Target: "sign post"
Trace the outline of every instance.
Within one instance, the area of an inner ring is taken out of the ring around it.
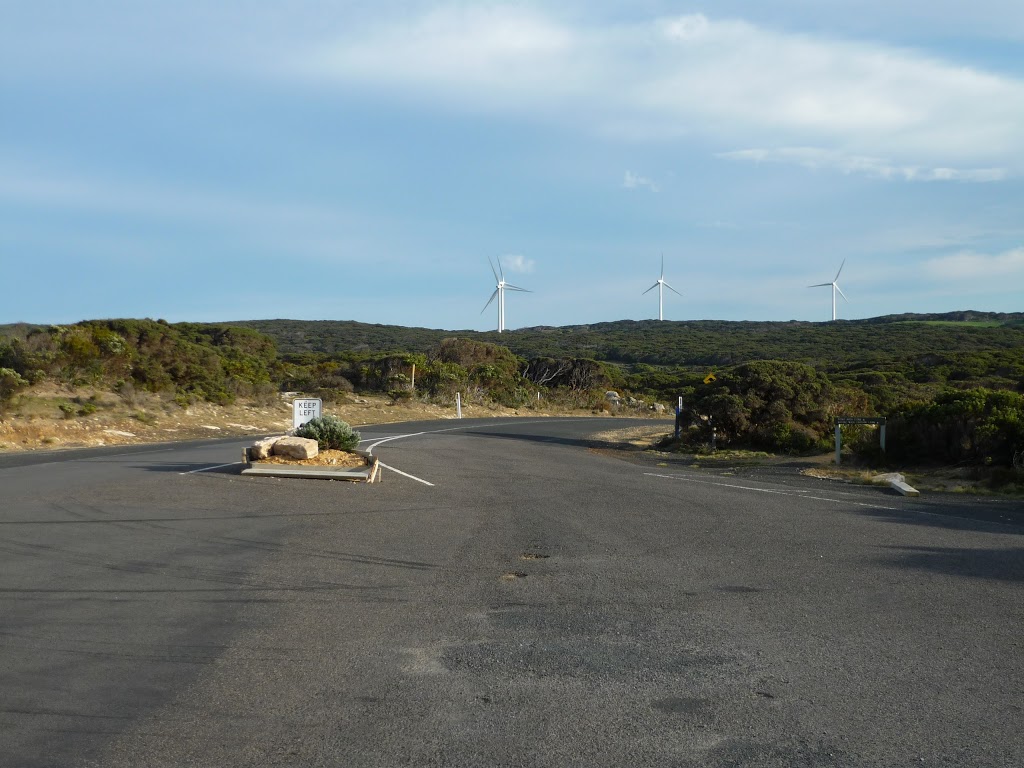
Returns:
[[[315,418],[320,418],[322,414],[322,399],[296,399],[293,403],[293,428],[297,429],[309,421]]]
[[[841,454],[841,425],[874,425],[879,426],[880,447],[883,453],[886,451],[886,417],[837,417],[835,423],[835,462],[836,466],[840,466]]]

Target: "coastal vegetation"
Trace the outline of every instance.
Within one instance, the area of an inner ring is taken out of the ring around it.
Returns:
[[[463,399],[526,409],[537,401],[598,410],[683,403],[684,442],[707,443],[713,428],[719,444],[797,453],[829,449],[833,422],[839,416],[885,416],[889,421],[889,459],[1009,466],[1024,452],[1024,314],[965,312],[940,315],[902,315],[833,323],[696,321],[692,322],[624,321],[583,326],[529,328],[502,333],[456,332],[347,322],[273,320],[207,324],[128,319],[85,321],[71,325],[36,326],[21,324],[0,327],[0,418],[10,417],[21,393],[40,382],[108,388],[129,402],[137,391],[168,393],[183,408],[196,401],[224,404],[240,399],[272,401],[284,390],[340,401],[362,393],[385,393],[395,402],[417,398],[441,404],[460,392]],[[867,456],[878,451],[870,430],[851,430],[849,442]],[[86,405],[69,409],[67,418],[78,417]]]

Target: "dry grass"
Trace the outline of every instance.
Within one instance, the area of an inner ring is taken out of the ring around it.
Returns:
[[[638,450],[647,450],[671,432],[671,428],[666,426],[664,421],[647,426],[633,427],[606,431],[592,435],[590,440],[609,443],[620,448],[632,448]]]
[[[127,444],[137,444],[238,435],[282,434],[292,426],[292,409],[289,402],[240,402],[225,406],[198,402],[183,409],[170,396],[137,391],[129,402],[112,392],[88,388],[71,390],[47,383],[29,389],[17,399],[4,422],[0,422],[0,451],[41,450]],[[440,405],[418,401],[393,403],[388,396],[351,396],[345,403],[324,403],[324,413],[334,415],[355,426],[421,420],[453,419],[456,415],[454,405]],[[464,402],[462,407],[464,418],[486,417],[590,415],[590,411],[531,407],[518,409]],[[73,415],[67,419],[60,405],[73,408]]]

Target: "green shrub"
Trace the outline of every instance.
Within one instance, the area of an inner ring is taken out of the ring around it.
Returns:
[[[413,394],[410,390],[404,389],[395,389],[388,392],[388,396],[392,399],[392,404],[407,403],[413,399]]]
[[[351,426],[337,417],[329,415],[313,419],[302,425],[296,432],[296,436],[317,440],[320,449],[353,450],[361,440],[359,432],[353,430]]]
[[[7,408],[19,391],[29,386],[29,382],[14,370],[9,368],[0,367],[0,420],[3,420],[6,414]]]
[[[131,417],[148,426],[151,426],[155,424],[157,420],[155,416],[144,411],[141,410],[131,413]]]

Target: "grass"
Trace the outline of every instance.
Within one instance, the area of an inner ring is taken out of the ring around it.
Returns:
[[[157,420],[155,416],[140,410],[132,413],[131,417],[148,426],[151,426],[155,424]]]
[[[917,467],[903,473],[907,483],[920,491],[983,496],[1024,497],[1024,470],[1014,470],[1006,468],[958,467],[923,468]],[[802,474],[815,477],[840,480],[855,484],[873,485],[873,477],[886,471],[881,469],[860,469],[829,466],[803,470]]]

